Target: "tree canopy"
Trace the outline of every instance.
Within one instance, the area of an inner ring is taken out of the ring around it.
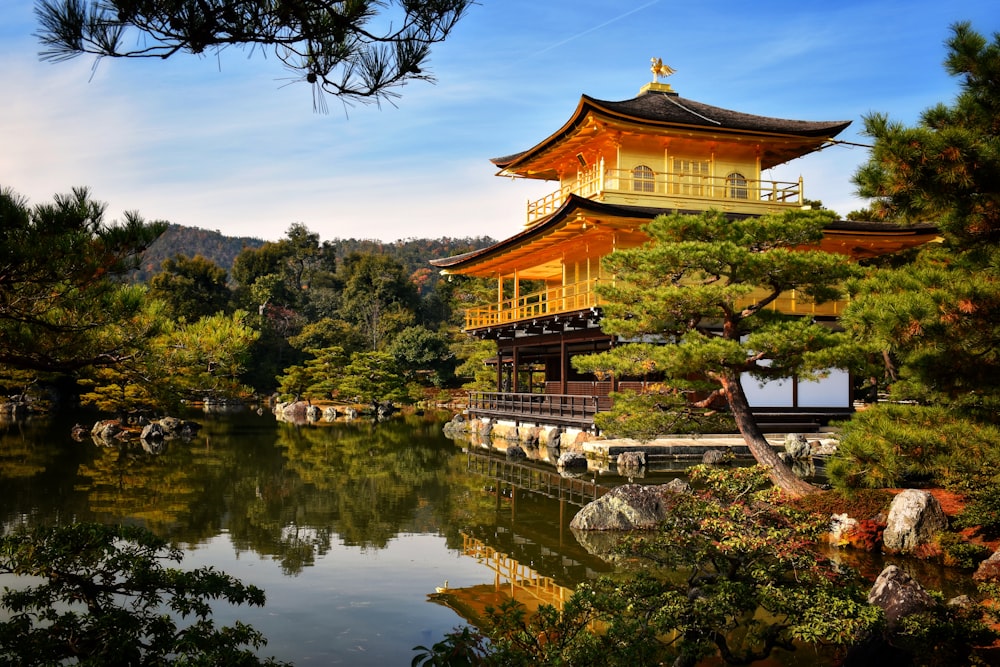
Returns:
[[[944,67],[960,80],[960,92],[951,105],[939,104],[923,112],[917,125],[910,128],[877,113],[865,118],[865,133],[875,140],[871,158],[854,176],[860,194],[872,198],[872,210],[880,217],[903,224],[915,221],[936,223],[944,242],[923,247],[914,260],[899,267],[873,270],[864,279],[851,285],[853,300],[842,321],[856,339],[866,345],[873,359],[884,359],[884,375],[894,398],[951,406],[991,421],[1000,413],[1000,119],[1000,33],[989,42],[966,22],[953,25]]]
[[[31,207],[25,199],[6,187],[0,190],[0,364],[15,368],[54,372],[71,372],[84,367],[113,365],[133,356],[138,343],[155,333],[154,321],[137,316],[143,307],[143,288],[124,284],[122,278],[137,267],[142,253],[166,227],[165,223],[147,223],[135,212],[126,213],[123,223],[105,222],[106,204],[93,200],[87,188],[74,188],[70,194],[57,194],[52,202]]]
[[[182,560],[182,551],[140,527],[87,524],[14,530],[0,539],[0,573],[37,577],[41,582],[22,589],[4,589],[0,606],[9,616],[0,625],[0,663],[42,665],[89,664],[139,665],[176,664],[277,665],[276,661],[259,659],[253,651],[267,642],[260,633],[239,621],[231,627],[216,627],[212,619],[212,601],[262,606],[265,592],[209,567],[187,571],[163,565]]]
[[[118,58],[169,58],[179,53],[201,55],[234,46],[251,52],[269,50],[297,81],[310,83],[317,92],[333,95],[346,102],[390,100],[399,96],[396,88],[413,80],[434,81],[427,67],[432,46],[445,40],[472,4],[471,0],[39,0],[36,5],[43,60],[59,62],[84,54]],[[322,94],[314,96],[314,105],[325,110]]]
[[[822,302],[838,297],[841,283],[855,272],[852,264],[840,256],[808,247],[821,240],[823,227],[834,215],[825,211],[795,211],[736,221],[716,210],[697,215],[675,214],[656,218],[644,228],[652,241],[641,247],[613,252],[601,264],[616,280],[596,287],[605,302],[601,329],[629,341],[608,351],[574,360],[577,370],[605,375],[653,379],[660,391],[648,393],[637,403],[616,399],[615,407],[600,425],[606,431],[630,435],[668,432],[654,419],[692,408],[710,408],[717,397],[727,401],[738,427],[756,459],[771,471],[773,482],[794,495],[814,490],[777,458],[754,419],[740,379],[746,374],[762,380],[809,376],[840,364],[836,353],[843,339],[828,327],[807,318],[785,316],[770,308],[783,295],[795,289],[800,299]]]

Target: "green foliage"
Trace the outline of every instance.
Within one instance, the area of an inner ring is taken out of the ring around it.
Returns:
[[[345,102],[375,102],[400,96],[396,89],[410,81],[434,81],[427,68],[431,45],[444,41],[471,4],[468,0],[330,3],[317,0],[299,0],[293,4],[264,2],[176,2],[127,0],[88,3],[71,0],[41,0],[37,7],[42,59],[59,62],[84,54],[122,58],[168,58],[182,52],[197,55],[236,47],[252,53],[271,49],[274,57],[297,78],[315,87],[314,103],[325,111],[322,93],[336,96]]]
[[[454,371],[458,377],[466,380],[462,388],[472,391],[495,391],[497,382],[495,366],[490,366],[485,362],[492,357],[496,356],[496,347],[493,341],[476,339],[469,337],[464,337],[452,345],[455,357],[462,361]]]
[[[199,665],[210,664],[243,665],[277,664],[271,659],[261,660],[252,651],[267,643],[261,634],[243,623],[217,628],[211,618],[213,601],[261,606],[265,600],[263,591],[209,567],[186,571],[163,565],[182,560],[182,552],[144,529],[130,526],[105,526],[97,524],[71,524],[66,526],[20,529],[0,539],[0,572],[40,578],[42,582],[3,591],[2,606],[10,619],[0,623],[0,663],[42,665],[87,664]]]
[[[388,342],[404,329],[413,323],[415,308],[418,302],[416,287],[409,279],[400,263],[390,257],[375,255],[364,255],[347,257],[344,266],[344,283],[342,312],[346,320],[355,324],[364,334],[370,350],[377,351],[382,350]]]
[[[907,615],[901,619],[892,637],[892,645],[906,652],[912,664],[918,667],[950,667],[954,665],[990,664],[976,656],[975,647],[988,646],[996,640],[998,634],[983,620],[984,610],[980,604],[958,605],[945,605],[939,593],[932,593],[937,603],[931,610]]]
[[[341,399],[370,404],[381,402],[409,402],[410,399],[402,373],[392,356],[384,352],[365,352],[352,355],[350,361],[343,370],[343,374],[338,383],[338,395]]]
[[[90,366],[111,366],[130,358],[139,342],[156,331],[149,328],[150,322],[137,316],[143,307],[144,289],[123,284],[121,279],[137,266],[142,252],[166,228],[164,223],[147,224],[135,212],[126,213],[124,223],[107,223],[104,219],[106,205],[91,199],[87,188],[75,188],[71,194],[55,195],[53,203],[29,206],[27,201],[8,188],[0,188],[0,315],[0,364],[10,367],[57,373],[71,372]]]
[[[911,265],[875,272],[851,287],[853,301],[842,319],[847,330],[874,354],[886,354],[886,374],[892,384],[890,397],[948,406],[981,420],[996,422],[1000,409],[1000,296],[1000,127],[996,122],[1000,106],[1000,33],[989,42],[966,23],[952,25],[945,67],[959,81],[960,91],[951,106],[940,104],[924,111],[917,126],[907,127],[878,113],[865,118],[865,133],[875,141],[870,160],[854,176],[861,195],[872,198],[872,209],[878,218],[901,222],[933,222],[942,233],[945,242],[926,247]]]
[[[669,408],[658,410],[670,419],[683,400],[695,408],[715,408],[719,402],[726,401],[756,460],[771,469],[773,481],[790,493],[800,495],[814,490],[777,458],[755,422],[740,380],[745,373],[762,380],[793,377],[810,378],[832,367],[847,367],[854,359],[854,350],[848,338],[808,318],[785,316],[770,309],[780,296],[794,289],[801,298],[819,303],[841,296],[840,285],[857,270],[841,256],[807,248],[821,240],[824,226],[836,216],[830,211],[793,211],[734,221],[718,210],[695,215],[663,215],[643,227],[652,241],[641,247],[616,251],[602,259],[602,269],[616,278],[595,287],[604,302],[601,326],[605,333],[643,342],[628,342],[601,353],[574,358],[573,365],[578,372],[593,373],[599,378],[637,379],[656,382],[648,391]],[[657,425],[645,411],[617,409],[609,419],[615,433],[649,434]]]
[[[612,392],[613,408],[595,414],[595,423],[606,436],[613,438],[630,438],[646,441],[668,434],[732,433],[737,429],[730,413],[710,408],[695,408],[680,391],[672,395],[665,393],[641,393],[629,392]]]
[[[969,491],[968,503],[955,518],[955,526],[960,527],[970,528],[977,527],[982,536],[989,539],[995,539],[1000,537],[1000,476],[991,471],[983,475],[984,479],[978,480]]]
[[[237,399],[247,396],[252,391],[242,383],[241,377],[246,368],[251,347],[260,334],[246,323],[247,314],[241,310],[228,315],[220,313],[191,322],[164,321],[159,325],[161,332],[143,345],[142,349],[131,359],[113,368],[95,368],[81,377],[80,384],[90,389],[81,395],[81,401],[106,412],[122,412],[137,409],[175,407],[182,401]],[[163,317],[157,309],[162,303],[150,300],[143,316],[150,318]]]
[[[468,627],[462,627],[448,634],[440,641],[428,648],[421,645],[412,649],[419,652],[411,662],[411,667],[473,667],[484,664],[488,653],[487,641],[482,635]]]
[[[920,483],[966,489],[977,486],[983,472],[996,470],[1000,460],[1000,428],[963,418],[944,408],[907,405],[879,404],[857,414],[842,426],[842,435],[837,452],[828,462],[827,471],[831,482],[839,488],[893,488]]]
[[[994,551],[983,545],[970,542],[964,539],[960,534],[952,532],[940,532],[937,537],[937,541],[943,553],[943,562],[950,567],[956,567],[968,570],[973,570],[984,560],[990,557]]]
[[[826,520],[774,502],[779,496],[768,480],[768,471],[761,467],[727,469],[699,466],[691,470],[692,482],[705,489],[697,495],[675,494],[669,519],[655,532],[627,536],[618,551],[644,566],[640,571],[620,578],[603,578],[580,586],[561,611],[545,605],[532,615],[514,601],[490,612],[486,634],[490,641],[489,655],[475,665],[556,665],[597,664],[617,666],[656,664],[695,665],[706,659],[732,664],[747,664],[768,658],[777,648],[792,649],[794,644],[850,646],[880,627],[881,611],[867,602],[863,583],[851,572],[815,553],[816,539],[826,528]],[[451,634],[438,655],[472,638],[471,647],[482,647],[481,637]]]
[[[348,357],[340,346],[332,346],[320,349],[307,350],[313,356],[302,364],[287,368],[283,375],[279,376],[279,391],[284,399],[290,400],[311,399],[330,399],[339,389],[345,368],[348,363]]]
[[[183,255],[179,255],[173,258],[164,260],[159,273],[153,276],[149,283],[149,298],[159,299],[167,303],[170,316],[176,319],[184,319],[192,322],[204,316],[214,315],[227,309],[231,295],[227,283],[226,271],[200,255],[189,258]]]
[[[446,334],[429,330],[421,326],[413,326],[402,330],[393,340],[387,350],[394,358],[407,380],[426,386],[443,387],[450,383],[455,373],[455,360],[450,348],[450,340]]]

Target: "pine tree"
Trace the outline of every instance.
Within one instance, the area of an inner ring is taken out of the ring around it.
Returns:
[[[597,287],[605,303],[602,330],[632,342],[574,362],[578,370],[605,375],[663,378],[657,401],[668,411],[693,407],[709,407],[718,398],[724,398],[753,456],[768,469],[773,482],[793,496],[815,491],[779,459],[763,435],[751,411],[740,380],[745,373],[760,379],[806,377],[842,363],[843,337],[826,326],[804,318],[784,316],[771,308],[779,297],[795,289],[799,298],[822,303],[840,296],[840,284],[855,272],[854,266],[842,256],[807,248],[821,240],[823,227],[834,215],[823,211],[796,211],[743,220],[731,220],[718,210],[701,214],[660,216],[644,228],[652,240],[643,247],[613,252],[602,263],[615,282]],[[647,418],[643,412],[629,414],[618,411],[610,417],[620,430]]]
[[[902,223],[931,221],[939,226],[943,241],[923,249],[912,263],[896,268],[878,270],[851,286],[853,300],[842,321],[852,334],[867,346],[873,357],[884,358],[893,398],[950,406],[982,419],[995,420],[1000,412],[1000,33],[989,42],[966,23],[953,25],[945,66],[949,73],[960,78],[960,92],[952,105],[939,104],[923,112],[917,125],[909,128],[878,113],[865,118],[865,132],[875,140],[870,160],[854,175],[860,194],[872,198],[872,210],[879,216]]]
[[[199,55],[232,47],[255,51],[268,49],[297,79],[313,86],[316,92],[334,95],[345,102],[390,100],[398,96],[397,87],[414,80],[434,81],[427,69],[431,46],[444,41],[472,4],[471,0],[406,0],[386,2],[369,0],[347,2],[340,0],[131,0],[40,0],[37,5],[42,60],[60,62],[83,54],[119,58],[168,58],[180,53]],[[320,109],[326,109],[322,95],[316,94],[314,104]]]

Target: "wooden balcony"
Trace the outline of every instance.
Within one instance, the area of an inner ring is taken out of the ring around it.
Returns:
[[[528,321],[541,317],[581,311],[602,305],[601,299],[594,289],[600,280],[593,279],[524,295],[495,304],[466,309],[465,326],[466,331]],[[822,317],[839,317],[847,304],[848,300],[840,300],[817,304],[793,290],[783,294],[768,306],[768,310],[794,315]],[[737,306],[746,306],[763,296],[763,290],[757,290],[738,302]]]
[[[529,225],[554,213],[570,194],[611,203],[658,207],[668,210],[706,210],[711,208],[756,214],[760,214],[782,208],[794,208],[804,205],[802,180],[795,182],[743,179],[734,181],[728,177],[711,176],[669,172],[648,172],[641,177],[630,170],[591,168],[581,173],[578,180],[527,204],[527,221]]]

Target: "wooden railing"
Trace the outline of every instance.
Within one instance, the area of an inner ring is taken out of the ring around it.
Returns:
[[[598,283],[598,278],[535,292],[502,302],[466,310],[465,329],[471,330],[530,320],[540,317],[578,311],[602,305],[602,301],[594,289]],[[793,289],[782,294],[765,309],[792,315],[834,317],[840,316],[849,301],[838,300],[817,304]],[[742,308],[754,303],[765,295],[765,290],[758,289],[736,302]]]
[[[585,395],[491,392],[470,392],[468,409],[470,414],[498,418],[508,418],[521,421],[542,420],[554,423],[593,424],[593,415],[600,410],[610,409],[610,398]]]
[[[570,194],[588,198],[610,193],[616,193],[656,197],[686,198],[705,201],[709,206],[747,202],[761,202],[778,206],[797,207],[804,203],[802,178],[795,182],[788,182],[769,180],[745,179],[737,181],[725,176],[694,175],[680,172],[653,172],[652,178],[637,178],[631,170],[607,169],[602,172],[598,169],[592,168],[582,173],[577,181],[563,185],[557,190],[527,204],[527,223],[532,223],[554,213]]]
[[[536,317],[584,310],[598,305],[598,296],[594,288],[598,281],[594,279],[543,290],[498,303],[466,310],[465,326],[467,330],[493,326],[512,322],[529,320]]]

